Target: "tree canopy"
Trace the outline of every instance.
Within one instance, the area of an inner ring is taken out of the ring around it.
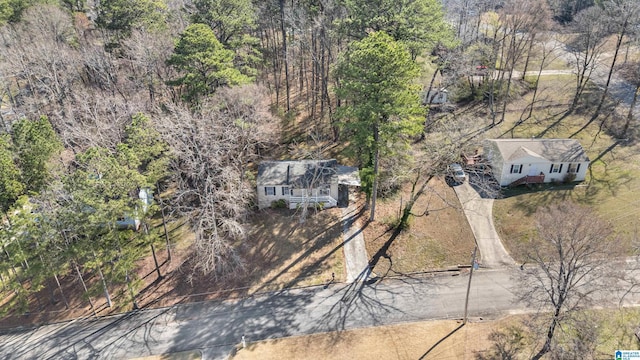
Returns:
[[[337,115],[349,139],[349,147],[356,156],[362,167],[363,186],[366,192],[375,196],[375,181],[377,174],[377,157],[379,152],[384,156],[390,155],[396,145],[407,146],[410,137],[420,133],[425,111],[420,102],[419,93],[420,87],[414,82],[420,73],[420,68],[412,58],[405,45],[396,41],[384,32],[373,32],[363,39],[352,43],[344,54],[339,58],[335,72],[341,82],[335,94],[346,103],[338,109]]]
[[[183,87],[182,95],[184,100],[195,105],[201,97],[213,94],[220,86],[233,85],[248,82],[250,79],[235,68],[233,62],[234,54],[231,50],[225,49],[209,26],[202,24],[192,24],[187,27],[177,42],[172,55],[167,62],[182,74],[178,79],[172,80],[169,84]]]
[[[49,178],[50,168],[48,164],[52,156],[62,150],[62,145],[52,127],[51,124],[46,116],[42,116],[38,120],[32,121],[24,118],[13,125],[13,140],[18,160],[18,164],[22,171],[22,182],[25,184],[26,192],[39,192],[46,184]]]
[[[440,2],[436,0],[342,0],[348,15],[342,22],[343,29],[352,37],[359,39],[366,37],[369,31],[385,32],[397,41],[403,42],[414,58],[436,45],[436,43],[450,44],[454,42],[453,34],[449,25],[445,22]]]
[[[16,165],[14,161],[14,155],[11,149],[11,145],[10,138],[5,135],[0,137],[0,209],[5,212],[17,199],[19,195],[23,193],[24,189],[24,185],[20,180],[20,170]]]

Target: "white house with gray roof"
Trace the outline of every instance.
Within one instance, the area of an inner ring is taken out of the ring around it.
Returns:
[[[272,161],[263,162],[258,166],[257,185],[257,197],[259,209],[271,207],[274,202],[282,199],[286,202],[289,208],[294,209],[299,206],[322,204],[324,208],[337,206],[341,190],[346,191],[346,186],[360,186],[358,168],[339,165],[335,159],[323,160]]]
[[[484,156],[492,167],[493,175],[501,186],[517,185],[527,183],[541,183],[571,181],[584,181],[590,161],[586,153],[578,141],[573,139],[496,139],[486,140],[484,144]]]

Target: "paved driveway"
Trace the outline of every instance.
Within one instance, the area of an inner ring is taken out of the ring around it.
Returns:
[[[343,234],[344,250],[346,273],[346,282],[351,283],[355,281],[366,281],[370,272],[369,265],[369,260],[366,249],[363,233],[363,229],[356,225],[354,221],[358,215],[358,210],[354,203],[350,203],[348,207],[342,209]]]
[[[495,229],[492,212],[493,204],[493,199],[486,198],[482,198],[468,182],[460,184],[453,187],[457,195],[473,233],[480,253],[480,265],[487,268],[493,268],[514,265],[515,261],[507,252],[503,245],[501,240]]]

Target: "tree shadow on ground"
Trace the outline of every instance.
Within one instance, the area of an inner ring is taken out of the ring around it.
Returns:
[[[454,329],[448,334],[439,340],[426,351],[419,359],[419,360],[423,360],[424,359],[434,350],[443,342],[448,338],[454,334],[459,330],[466,324],[462,323]]]
[[[546,206],[554,202],[568,200],[572,198],[572,192],[575,188],[575,184],[530,184],[530,186],[519,186],[518,188],[505,191],[505,198],[526,194],[534,194],[535,196],[530,196],[518,201],[515,205],[515,208],[520,210],[528,217],[533,215],[539,207]]]
[[[341,218],[331,223],[330,227],[324,230],[319,234],[314,233],[306,234],[309,239],[317,238],[326,233],[336,235],[343,240],[333,247],[326,247],[331,244],[323,241],[317,241],[310,247],[293,259],[289,261],[288,265],[280,270],[274,275],[262,283],[255,291],[257,293],[269,289],[270,286],[279,282],[281,277],[286,274],[296,266],[301,265],[302,267],[296,271],[296,276],[280,284],[285,288],[294,286],[301,281],[318,272],[323,267],[327,267],[327,261],[343,248],[345,244],[352,240],[365,229],[367,224],[358,230],[347,239],[343,239],[344,222],[353,222],[363,216],[365,212],[364,208],[360,207],[352,214],[347,218]],[[320,253],[322,249],[322,255],[312,261],[308,261],[312,254]],[[328,240],[336,240],[331,235]],[[271,260],[275,264],[283,262]]]

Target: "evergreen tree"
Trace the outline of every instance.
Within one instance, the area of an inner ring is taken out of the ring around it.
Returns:
[[[250,79],[235,68],[233,64],[234,54],[231,50],[227,50],[218,40],[211,28],[204,24],[192,24],[185,29],[176,44],[173,55],[168,59],[168,64],[173,66],[183,75],[179,78],[168,83],[171,85],[183,87],[183,99],[193,105],[197,105],[201,97],[213,94],[220,86],[233,85],[250,81]]]
[[[25,190],[29,193],[37,193],[45,186],[49,178],[50,168],[49,163],[53,155],[62,151],[62,145],[46,116],[42,116],[39,120],[32,121],[24,118],[13,125],[13,139],[19,167],[22,171],[22,181],[25,185]]]
[[[17,199],[19,195],[23,193],[24,189],[24,185],[21,181],[20,170],[16,165],[14,161],[14,155],[11,148],[10,138],[5,135],[0,135],[0,210],[5,213],[13,204]]]
[[[409,147],[409,138],[420,133],[425,113],[419,98],[419,87],[415,82],[421,71],[404,44],[395,41],[388,35],[383,32],[374,32],[364,39],[352,43],[347,51],[339,58],[335,74],[340,78],[340,85],[336,92],[337,96],[345,101],[345,105],[338,109],[338,116],[350,139],[349,147],[357,156],[362,166],[363,189],[371,196],[371,221],[375,216],[375,200],[377,189],[378,155],[388,156],[396,145]]]
[[[368,32],[373,31],[385,32],[397,41],[403,42],[411,53],[414,59],[426,50],[431,48],[439,42],[446,45],[453,43],[454,39],[452,29],[444,20],[444,16],[440,2],[435,0],[343,0],[347,13],[346,18],[340,22],[343,30],[350,36],[359,39],[366,37]]]
[[[125,0],[102,0],[98,2],[96,24],[103,29],[119,33],[124,37],[129,36],[131,32],[134,28],[145,27],[147,28],[161,26],[164,22],[166,7],[163,0],[137,0],[133,1]]]

